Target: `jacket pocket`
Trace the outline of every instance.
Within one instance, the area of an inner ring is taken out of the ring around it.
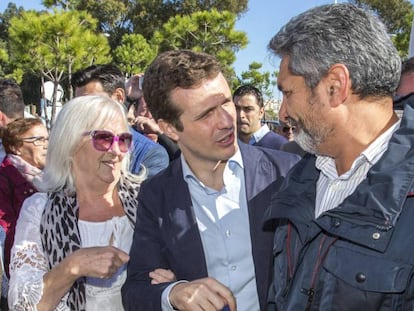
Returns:
[[[406,288],[407,284],[412,272],[412,265],[400,262],[387,258],[360,253],[356,252],[355,249],[349,249],[338,247],[333,247],[330,254],[324,264],[324,269],[338,278],[352,286],[361,290],[388,293],[396,293],[403,292]]]
[[[345,248],[335,245],[330,251],[330,253],[323,264],[324,275],[322,283],[318,284],[321,295],[317,305],[322,306],[330,306],[327,310],[407,310],[407,306],[413,307],[413,299],[412,294],[407,293],[408,284],[411,280],[413,266],[396,260],[367,253],[358,252],[355,248],[351,249]]]

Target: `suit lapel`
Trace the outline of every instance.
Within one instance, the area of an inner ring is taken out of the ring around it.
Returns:
[[[179,262],[175,262],[175,271],[178,279],[186,279],[190,280],[205,277],[207,276],[207,270],[204,252],[198,227],[193,209],[192,202],[187,183],[184,179],[182,171],[181,159],[179,158],[173,162],[172,173],[166,182],[167,192],[167,198],[170,198],[171,209],[169,207],[168,223],[165,227],[168,232],[168,237],[172,246],[171,251],[176,254],[171,258],[180,258]],[[175,185],[175,187],[168,186]]]

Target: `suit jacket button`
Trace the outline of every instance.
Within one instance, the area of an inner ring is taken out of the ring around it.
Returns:
[[[358,273],[357,273],[355,277],[357,282],[360,283],[362,283],[366,281],[366,275],[364,273],[360,272]]]

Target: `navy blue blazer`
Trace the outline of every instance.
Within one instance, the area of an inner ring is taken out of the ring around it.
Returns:
[[[127,279],[122,289],[122,296],[125,310],[138,311],[154,311],[161,310],[161,298],[162,292],[170,283],[151,285],[148,273],[157,268],[171,269],[175,274],[178,280],[186,280],[190,281],[208,276],[203,248],[195,216],[192,207],[192,203],[188,187],[183,177],[181,161],[179,157],[171,163],[167,169],[143,183],[140,190],[137,217],[127,274]],[[256,276],[256,280],[261,310],[265,310],[268,291],[271,279],[273,232],[264,230],[262,225],[265,212],[270,203],[271,195],[278,190],[287,172],[300,158],[295,155],[276,150],[250,146],[243,143],[239,144],[245,168],[246,193],[248,204],[252,250]]]
[[[283,136],[272,131],[270,131],[265,135],[257,142],[252,145],[257,146],[274,149],[281,150],[282,145],[288,142],[288,140]]]

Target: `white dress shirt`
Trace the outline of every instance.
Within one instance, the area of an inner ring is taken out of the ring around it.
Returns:
[[[223,175],[224,187],[219,191],[208,187],[196,178],[182,156],[181,157],[184,177],[189,187],[193,207],[201,238],[209,276],[226,286],[232,291],[236,299],[238,311],[256,311],[260,309],[255,276],[255,269],[252,254],[248,209],[246,196],[243,163],[240,150],[227,162]],[[163,310],[173,310],[168,301],[169,290],[176,284],[171,284],[163,293]]]

